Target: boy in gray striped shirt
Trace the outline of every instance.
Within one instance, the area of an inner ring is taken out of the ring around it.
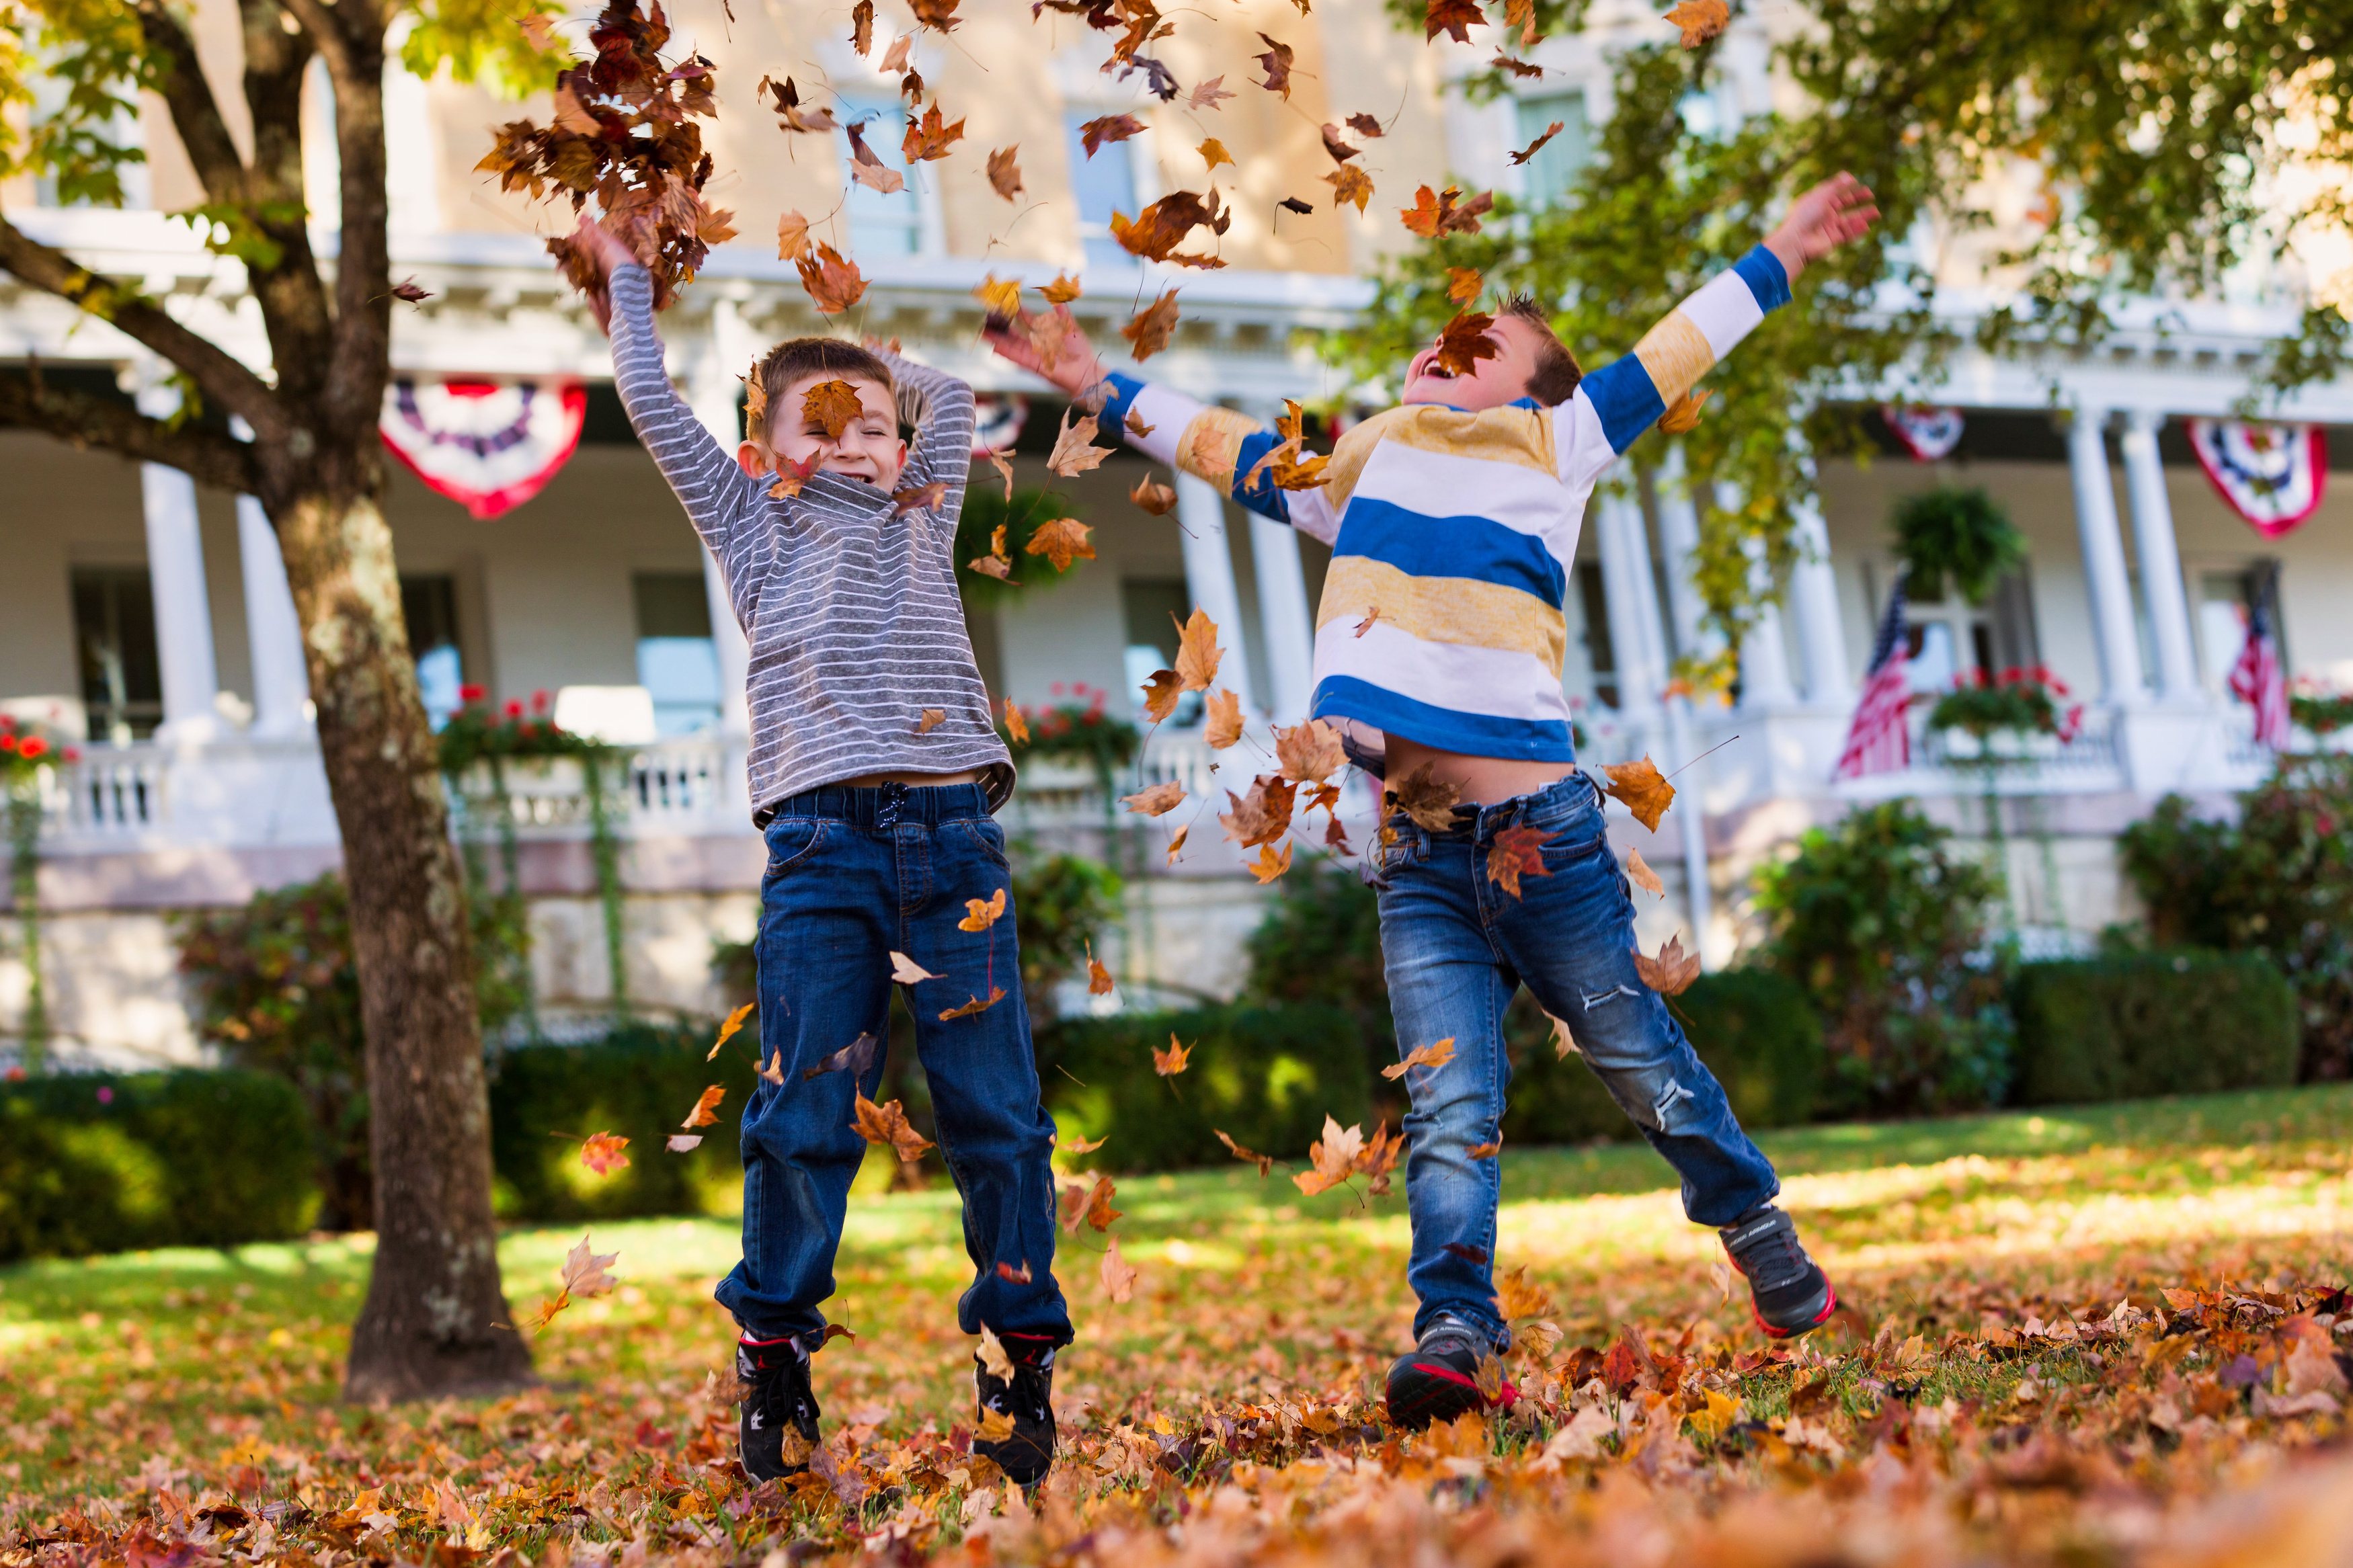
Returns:
[[[721,566],[747,640],[751,795],[768,847],[756,954],[763,1075],[743,1116],[744,1258],[716,1291],[741,1325],[742,1463],[755,1480],[800,1470],[819,1434],[808,1359],[828,1335],[823,1313],[851,1182],[865,1152],[856,1100],[879,1089],[883,1061],[861,1036],[885,1037],[893,973],[927,972],[907,984],[942,1152],[965,1202],[965,1236],[976,1275],[959,1304],[960,1327],[1002,1342],[976,1359],[976,1416],[1006,1436],[974,1445],[1025,1486],[1043,1477],[1054,1452],[1051,1365],[1072,1329],[1051,1268],[1056,1233],[1052,1121],[1043,1110],[1021,987],[1005,839],[990,815],[1009,795],[1014,772],[971,653],[955,579],[954,541],[970,464],[974,396],[962,381],[898,356],[829,339],[793,339],[761,361],[749,406],[765,416],[733,454],[702,427],[670,384],[653,320],[650,277],[622,243],[585,219],[574,240],[605,280],[590,300],[611,339],[617,389],[636,431]],[[902,417],[916,430],[912,450],[898,436]]]

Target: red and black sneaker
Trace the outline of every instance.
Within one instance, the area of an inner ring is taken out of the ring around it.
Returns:
[[[739,1338],[735,1361],[740,1399],[739,1435],[741,1464],[755,1483],[805,1471],[807,1453],[818,1443],[819,1407],[811,1385],[809,1354],[790,1336],[766,1341]],[[787,1430],[797,1435],[792,1459],[786,1455]]]
[[[1009,1380],[998,1378],[975,1355],[976,1420],[985,1422],[991,1413],[1011,1419],[1011,1431],[1001,1441],[975,1440],[973,1451],[995,1461],[1011,1480],[1024,1489],[1037,1484],[1050,1468],[1057,1448],[1057,1427],[1051,1403],[1051,1387],[1056,1348],[1050,1339],[1007,1332],[1001,1339],[1014,1373]]]
[[[1508,1407],[1517,1401],[1518,1390],[1504,1380],[1492,1398],[1481,1387],[1481,1361],[1495,1354],[1491,1341],[1458,1321],[1442,1319],[1422,1335],[1416,1350],[1396,1360],[1387,1376],[1387,1407],[1391,1426],[1416,1431],[1434,1422],[1451,1421],[1466,1413]],[[1500,1366],[1490,1365],[1489,1376],[1500,1379]]]
[[[1752,1288],[1752,1315],[1761,1331],[1776,1340],[1797,1337],[1822,1325],[1838,1310],[1839,1301],[1830,1280],[1799,1243],[1792,1218],[1769,1201],[1750,1210],[1719,1232],[1733,1267],[1747,1279]]]

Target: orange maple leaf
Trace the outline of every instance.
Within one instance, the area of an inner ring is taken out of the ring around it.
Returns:
[[[605,1175],[617,1169],[629,1165],[630,1162],[623,1152],[630,1141],[628,1137],[600,1131],[585,1139],[580,1157],[581,1163],[595,1174]]]
[[[716,1111],[726,1092],[724,1086],[712,1084],[704,1089],[688,1116],[680,1125],[688,1129],[715,1124],[718,1120]]]
[[[1516,900],[1522,897],[1520,880],[1523,875],[1550,876],[1542,860],[1541,847],[1557,835],[1525,826],[1516,826],[1499,830],[1489,851],[1488,878]]]
[[[839,440],[847,427],[863,415],[864,408],[857,392],[849,383],[836,379],[819,383],[810,387],[804,396],[803,414],[807,425],[829,440]]]
[[[1648,829],[1653,832],[1676,795],[1673,786],[1661,775],[1648,755],[1634,763],[1606,765],[1603,770],[1609,781],[1604,793],[1625,803],[1632,814]]]

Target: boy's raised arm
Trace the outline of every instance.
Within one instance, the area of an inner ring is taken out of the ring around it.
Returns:
[[[947,488],[932,510],[952,529],[959,515],[972,461],[972,439],[975,424],[975,398],[971,387],[957,376],[906,358],[893,350],[878,347],[877,352],[892,370],[897,388],[900,418],[916,430],[900,483],[902,492],[938,481]]]

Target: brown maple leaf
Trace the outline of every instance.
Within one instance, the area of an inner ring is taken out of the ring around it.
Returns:
[[[1366,616],[1354,628],[1354,637],[1360,639],[1379,621],[1382,612],[1380,607],[1377,605],[1369,607]]]
[[[928,707],[921,710],[914,732],[918,735],[925,734],[945,721],[944,710]]]
[[[1275,204],[1279,209],[1290,211],[1302,216],[1311,216],[1314,210],[1313,205],[1300,198],[1287,196]]]
[[[1181,677],[1174,670],[1166,669],[1155,672],[1140,689],[1145,699],[1146,718],[1156,723],[1166,719],[1185,690]]]
[[[1536,153],[1561,132],[1565,122],[1556,121],[1549,123],[1542,133],[1537,136],[1525,148],[1512,153],[1509,156],[1509,162],[1514,166],[1524,166],[1535,156]]]
[[[1058,270],[1055,279],[1039,289],[1040,293],[1050,305],[1059,306],[1065,305],[1082,297],[1082,289],[1081,282],[1061,273]]]
[[[797,211],[788,210],[779,217],[777,228],[778,259],[796,260],[806,252],[808,247],[808,220]]]
[[[913,1163],[934,1144],[924,1139],[909,1124],[900,1101],[895,1100],[878,1105],[860,1091],[855,1098],[853,1128],[867,1142],[892,1147],[902,1163]]]
[[[1009,204],[1023,191],[1022,176],[1016,160],[1018,143],[989,153],[986,163],[987,177],[995,192]]]
[[[1425,761],[1385,791],[1416,824],[1430,831],[1448,831],[1453,824],[1453,808],[1461,795],[1461,785],[1434,780],[1432,776],[1434,763]]]
[[[1121,335],[1131,342],[1133,358],[1139,363],[1168,345],[1177,324],[1176,290],[1172,288],[1166,291],[1152,304],[1137,313],[1121,330]]]
[[[1272,774],[1256,776],[1247,793],[1240,795],[1227,792],[1233,809],[1219,817],[1229,837],[1246,849],[1272,842],[1288,831],[1294,811],[1297,784]]]
[[[864,126],[854,122],[842,127],[851,144],[852,157],[849,172],[854,182],[866,185],[883,195],[895,194],[904,188],[903,176],[888,166],[864,142]]]
[[[623,1152],[630,1141],[628,1137],[600,1131],[585,1139],[580,1156],[581,1164],[594,1173],[601,1176],[631,1163]]]
[[[821,1058],[812,1067],[802,1070],[801,1079],[804,1082],[837,1072],[848,1072],[854,1080],[861,1079],[874,1061],[881,1045],[880,1037],[871,1032],[861,1032],[850,1044]],[[901,954],[893,953],[894,981],[902,981],[901,964],[922,979],[940,978],[925,972]]]
[[[1353,203],[1360,213],[1365,212],[1376,192],[1373,182],[1361,167],[1350,163],[1325,174],[1323,179],[1335,186],[1335,205]]]
[[[1085,156],[1091,159],[1103,144],[1121,142],[1142,133],[1146,128],[1132,115],[1122,113],[1103,115],[1081,124],[1082,142]]]
[[[1437,363],[1457,375],[1470,375],[1479,360],[1498,356],[1500,349],[1488,334],[1495,318],[1483,312],[1461,311],[1447,323],[1437,339]]]
[[[688,1116],[680,1125],[689,1129],[714,1124],[717,1121],[716,1110],[723,1099],[726,1091],[723,1085],[711,1085],[704,1089]]]
[[[1038,525],[1023,550],[1026,554],[1045,556],[1058,573],[1067,572],[1076,559],[1094,560],[1097,556],[1089,538],[1092,528],[1074,518],[1064,517],[1047,521]]]
[[[861,56],[871,53],[875,10],[873,0],[858,0],[852,10],[852,30],[850,39],[855,52]]]
[[[1386,133],[1386,129],[1380,121],[1369,113],[1360,112],[1348,116],[1345,122],[1348,127],[1358,134],[1368,139],[1383,137]]]
[[[1466,1157],[1475,1161],[1493,1158],[1499,1154],[1502,1145],[1500,1142],[1487,1142],[1470,1146],[1465,1151]]]
[[[1483,276],[1478,269],[1467,268],[1450,268],[1448,271],[1449,282],[1447,296],[1450,300],[1458,304],[1468,304],[1478,297],[1483,288]]]
[[[1025,716],[1014,700],[1008,697],[1003,700],[1002,708],[1003,720],[1012,743],[1021,745],[1030,744],[1031,736]]]
[[[1155,1047],[1152,1052],[1155,1074],[1165,1078],[1178,1075],[1187,1070],[1190,1048],[1180,1044],[1176,1035],[1172,1031],[1169,1047],[1165,1052]]]
[[[1108,223],[1113,237],[1127,251],[1143,258],[1198,267],[1221,267],[1224,263],[1213,258],[1176,254],[1176,248],[1197,227],[1206,226],[1220,237],[1230,227],[1231,213],[1222,209],[1215,190],[1205,195],[1177,190],[1145,206],[1133,221],[1115,210]]]
[[[1729,22],[1729,9],[1725,0],[1679,0],[1664,18],[1681,29],[1683,46],[1687,49],[1696,47],[1721,34]]]
[[[967,569],[1010,584],[1010,561],[1007,552],[1007,527],[1001,524],[993,529],[991,554],[967,562]]]
[[[1472,26],[1484,26],[1485,20],[1478,0],[1427,0],[1425,21],[1425,40],[1433,39],[1443,31],[1458,42],[1468,43],[1467,28]]]
[[[1199,82],[1188,96],[1187,108],[1194,110],[1216,110],[1219,101],[1235,97],[1234,93],[1222,88],[1222,74]]]
[[[1655,959],[1643,954],[1637,948],[1633,953],[1635,966],[1644,984],[1662,995],[1677,995],[1689,987],[1701,973],[1701,960],[1696,953],[1685,954],[1678,932],[1662,947]]]
[[[1108,969],[1092,954],[1090,942],[1086,952],[1090,994],[1098,995],[1110,994],[1115,988],[1114,980]],[[1071,1152],[1082,1152],[1085,1150],[1073,1146]]]
[[[1155,429],[1155,426],[1144,424],[1131,409],[1124,416],[1122,428],[1139,441],[1148,438]]]
[[[1055,1145],[1061,1152],[1074,1157],[1087,1154],[1101,1149],[1108,1141],[1107,1137],[1090,1141],[1082,1137],[1071,1138],[1066,1142],[1057,1137]]]
[[[1213,749],[1227,749],[1237,743],[1242,736],[1244,725],[1238,694],[1229,690],[1219,690],[1209,693],[1205,705],[1204,724],[1204,742]]]
[[[1005,912],[1008,889],[1000,888],[987,900],[974,899],[965,900],[967,911],[966,916],[959,921],[958,929],[969,932],[978,932],[989,929]]]
[[[1009,502],[1012,498],[1014,484],[1014,471],[1011,464],[1000,450],[991,450],[985,454],[987,460],[998,473],[1004,484],[1005,499]]]
[[[1219,629],[1203,610],[1196,606],[1188,619],[1178,624],[1179,651],[1174,667],[1185,690],[1206,690],[1214,679],[1224,650],[1217,643]]]
[[[810,387],[804,396],[803,416],[808,426],[822,433],[827,440],[839,440],[845,429],[863,415],[864,409],[856,389],[846,382],[836,379],[819,383]]]
[[[808,479],[817,472],[825,456],[823,448],[811,451],[806,458],[799,459],[776,458],[773,470],[776,478],[767,493],[772,499],[789,499],[797,495]]]
[[[1603,770],[1609,781],[1604,793],[1625,803],[1637,820],[1653,833],[1675,795],[1675,788],[1662,776],[1647,754],[1636,763],[1606,765]]]
[[[1322,720],[1311,719],[1289,730],[1276,730],[1276,754],[1282,776],[1293,782],[1321,784],[1345,764],[1345,752],[1337,731]]]
[[[1127,1263],[1121,1255],[1119,1238],[1115,1236],[1108,1238],[1105,1251],[1099,1266],[1099,1276],[1107,1297],[1114,1304],[1125,1304],[1131,1301],[1141,1272]]]
[[[744,1026],[745,1021],[757,1006],[756,1001],[739,1005],[730,1013],[720,1027],[714,1043],[706,1056],[706,1061],[714,1059],[722,1047]]]
[[[1229,166],[1239,166],[1219,140],[1214,137],[1205,139],[1197,150],[1203,158],[1208,168],[1211,170],[1222,163]]]
[[[902,142],[902,156],[910,163],[937,160],[948,156],[951,145],[964,136],[965,121],[960,119],[952,124],[944,124],[940,108],[934,101],[920,121],[910,114]]]
[[[1311,1145],[1309,1155],[1313,1170],[1295,1173],[1293,1179],[1303,1194],[1314,1196],[1346,1180],[1355,1171],[1356,1163],[1366,1150],[1361,1124],[1344,1129],[1327,1113],[1322,1136]]]
[[[389,291],[390,297],[404,302],[419,303],[433,297],[430,291],[424,289],[411,276],[394,285]]]
[[[1412,1048],[1397,1064],[1381,1069],[1381,1077],[1393,1080],[1400,1079],[1414,1068],[1440,1068],[1454,1059],[1456,1053],[1453,1037],[1448,1037],[1439,1041]]]
[[[1523,48],[1532,47],[1543,36],[1535,31],[1535,0],[1506,0],[1506,26],[1520,27],[1520,44]]]
[[[909,0],[910,7],[920,25],[945,34],[958,25],[954,15],[961,0]]]
[[[937,508],[945,499],[948,487],[945,481],[933,481],[919,487],[911,487],[892,492],[893,515],[902,515],[911,511],[928,510]]]
[[[1400,216],[1407,230],[1425,239],[1450,233],[1479,234],[1481,218],[1493,209],[1493,193],[1482,193],[1459,205],[1460,188],[1450,185],[1441,193],[1435,193],[1427,185],[1419,187],[1415,207],[1400,210]]]
[[[1113,453],[1108,449],[1093,446],[1092,441],[1098,428],[1095,418],[1088,415],[1072,419],[1072,409],[1066,406],[1048,463],[1050,471],[1062,477],[1073,477],[1096,468]]]
[[[1513,57],[1500,50],[1489,62],[1491,68],[1506,71],[1517,79],[1527,79],[1540,78],[1545,74],[1545,68]]]
[[[1520,881],[1523,875],[1547,876],[1551,874],[1542,860],[1541,849],[1556,835],[1520,824],[1499,831],[1489,852],[1488,878],[1516,900],[1522,897]]]
[[[1646,863],[1638,847],[1630,850],[1625,866],[1625,873],[1630,881],[1659,898],[1664,898],[1664,885],[1657,873]]]
[[[1261,846],[1258,857],[1253,860],[1245,863],[1245,868],[1250,871],[1260,885],[1268,885],[1287,872],[1293,862],[1293,846],[1285,842],[1278,852],[1273,845]]]
[[[789,77],[780,84],[764,76],[757,89],[759,97],[774,99],[773,110],[779,117],[780,128],[789,132],[808,133],[830,133],[841,128],[830,108],[803,109],[797,86]]]
[[[977,1015],[987,1010],[1002,999],[1006,994],[1001,987],[992,987],[986,999],[974,995],[966,1004],[939,1012],[938,1018],[943,1022]]]
[[[1261,84],[1266,90],[1275,91],[1287,100],[1290,90],[1290,76],[1293,68],[1293,52],[1292,47],[1277,41],[1261,31],[1257,36],[1269,46],[1268,51],[1253,57],[1261,65],[1268,79]]]
[[[1271,1157],[1245,1148],[1222,1131],[1212,1129],[1213,1132],[1236,1158],[1245,1163],[1257,1163],[1262,1179],[1270,1174],[1274,1161]]]
[[[1176,504],[1176,493],[1172,487],[1155,480],[1147,472],[1129,493],[1130,501],[1155,517],[1166,515]]]
[[[1121,797],[1121,803],[1129,812],[1156,817],[1165,815],[1187,799],[1187,792],[1180,781],[1165,780],[1130,795]]]
[[[1685,434],[1696,428],[1700,419],[1701,407],[1713,394],[1710,390],[1694,390],[1684,395],[1663,411],[1656,422],[1657,428],[1664,434],[1672,435]]]
[[[1189,825],[1184,825],[1179,826],[1172,837],[1166,850],[1166,864],[1172,866],[1176,863],[1189,834]]]
[[[1359,155],[1360,149],[1349,144],[1342,138],[1340,126],[1326,121],[1320,128],[1323,143],[1327,153],[1336,163],[1343,163]]]
[[[884,75],[896,74],[908,69],[913,41],[913,34],[902,34],[895,38],[876,66],[877,74]]]
[[[794,260],[805,290],[820,314],[837,315],[852,308],[863,295],[867,284],[856,265],[828,246],[818,241]]]
[[[999,1278],[1012,1283],[1028,1284],[1032,1282],[1033,1276],[1028,1261],[1025,1258],[1018,1269],[1012,1265],[1000,1260],[995,1266],[996,1272]],[[1009,1433],[1010,1424],[1008,1417],[1008,1427]]]

